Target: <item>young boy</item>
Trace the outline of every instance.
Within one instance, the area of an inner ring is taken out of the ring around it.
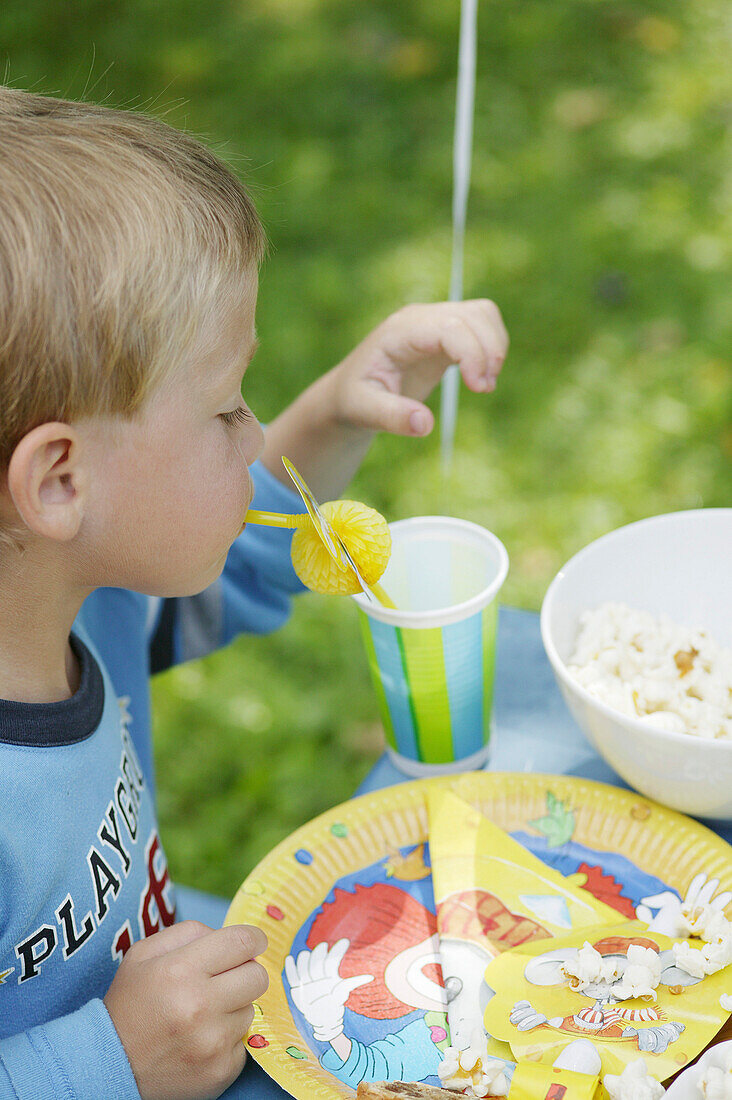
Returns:
[[[233,174],[199,143],[151,118],[0,88],[0,861],[0,1099],[191,1100],[218,1096],[239,1073],[246,1057],[242,1039],[268,978],[256,959],[267,943],[260,929],[238,926],[216,931],[192,921],[176,924],[173,891],[155,822],[148,688],[150,669],[199,655],[246,631],[263,632],[281,625],[298,584],[291,569],[287,532],[240,528],[256,487],[258,507],[299,511],[279,457],[288,454],[322,500],[340,494],[378,429],[422,437],[432,429],[432,415],[422,403],[452,361],[473,391],[491,391],[508,346],[498,309],[489,301],[406,306],[378,327],[341,364],[319,379],[263,432],[240,396],[243,374],[256,346],[255,305],[264,234],[248,196]]]

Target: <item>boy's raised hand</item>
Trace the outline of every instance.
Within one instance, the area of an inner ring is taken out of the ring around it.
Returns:
[[[508,350],[509,338],[498,307],[489,299],[408,305],[389,317],[362,341],[337,368],[336,414],[343,422],[356,427],[422,437],[430,432],[434,423],[433,415],[423,402],[440,380],[448,365],[457,364],[467,388],[479,393],[492,391]]]
[[[267,427],[261,462],[286,485],[290,484],[280,458],[286,454],[303,476],[319,500],[327,501],[339,496],[352,477],[368,449],[374,433],[382,430],[410,437],[426,436],[432,429],[435,418],[424,402],[451,363],[457,364],[468,388],[479,393],[492,391],[508,350],[508,336],[497,306],[487,298],[468,301],[408,305],[381,322],[341,363],[315,381]]]
[[[206,1100],[218,1097],[241,1072],[247,1055],[242,1040],[253,1019],[252,1002],[264,993],[269,983],[265,969],[256,959],[267,947],[266,935],[257,927],[234,925],[215,931],[193,920],[172,926],[132,946],[124,958],[104,1000],[130,1062],[142,1100]]]

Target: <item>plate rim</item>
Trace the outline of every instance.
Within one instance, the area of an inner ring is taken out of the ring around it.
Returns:
[[[309,843],[312,848],[323,849],[324,843],[312,844],[312,835],[322,830],[329,839],[327,843],[336,843],[339,838],[329,832],[334,824],[359,824],[365,816],[374,819],[386,809],[394,813],[421,807],[426,814],[427,791],[446,788],[470,802],[469,792],[485,786],[487,802],[491,794],[500,796],[502,783],[504,795],[512,795],[517,787],[524,796],[544,795],[554,786],[560,797],[573,791],[601,795],[633,821],[632,832],[645,832],[654,816],[653,832],[673,841],[675,848],[683,849],[685,839],[693,839],[726,860],[729,866],[732,846],[710,828],[635,791],[577,776],[547,773],[490,771],[479,771],[410,780],[363,793],[326,810],[290,833],[256,864],[242,882],[228,907],[224,925],[242,922],[236,913],[244,907],[265,906],[268,881],[277,871],[277,888],[298,877],[302,883],[303,865],[292,858]],[[340,1082],[317,1063],[309,1062],[310,1068],[323,1079],[308,1074],[306,1091],[292,1091],[298,1064],[281,1041],[281,1048],[269,1044],[264,1048],[250,1047],[246,1041],[262,1029],[263,1010],[257,1005],[257,1014],[244,1040],[248,1052],[288,1094],[300,1100],[335,1100],[354,1095],[353,1090]],[[611,851],[610,843],[601,837],[595,849]],[[632,810],[637,807],[648,808],[643,818],[633,818]],[[285,879],[281,877],[283,860],[293,860]],[[326,897],[342,874],[339,870],[321,899]],[[278,990],[275,995],[287,1005],[285,993]],[[317,1057],[302,1037],[309,1057]]]

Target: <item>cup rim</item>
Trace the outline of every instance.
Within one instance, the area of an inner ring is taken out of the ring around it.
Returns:
[[[490,583],[469,599],[442,609],[430,609],[422,611],[405,611],[387,608],[380,604],[371,603],[364,593],[357,593],[352,597],[361,610],[370,617],[391,625],[408,628],[427,628],[447,625],[463,619],[487,606],[495,599],[507,576],[509,565],[508,553],[500,539],[485,527],[471,521],[443,515],[411,517],[388,524],[390,532],[401,531],[428,522],[439,527],[469,531],[486,541],[498,555],[498,567],[496,575]]]
[[[718,752],[722,756],[732,751],[732,741],[713,740],[695,736],[691,734],[662,729],[644,722],[641,718],[624,714],[591,693],[570,674],[566,663],[559,653],[553,640],[551,617],[557,592],[565,576],[566,570],[579,559],[587,555],[597,544],[612,540],[621,533],[640,526],[656,524],[660,526],[673,521],[678,517],[707,516],[711,513],[729,513],[732,509],[726,508],[710,509],[689,509],[647,517],[612,530],[600,536],[580,549],[565,562],[550,583],[543,599],[540,614],[540,631],[545,651],[551,665],[563,684],[585,704],[596,708],[604,717],[626,725],[629,730],[659,743],[666,741],[689,747],[704,746],[704,751]]]

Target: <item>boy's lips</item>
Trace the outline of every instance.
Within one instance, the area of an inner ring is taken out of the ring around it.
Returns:
[[[246,516],[251,505],[254,497],[254,493],[253,486],[250,485],[250,491],[249,491],[247,503],[243,510],[243,516],[244,516],[239,533],[241,533],[245,529],[247,525],[246,520]]]

